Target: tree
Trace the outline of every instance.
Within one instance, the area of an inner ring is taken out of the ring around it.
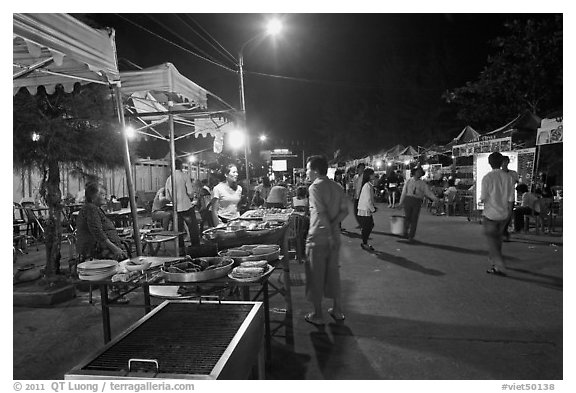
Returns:
[[[562,72],[562,55],[563,35],[562,16],[555,14],[528,18],[524,20],[513,20],[505,24],[508,34],[493,41],[495,54],[488,58],[488,63],[476,81],[469,82],[464,86],[445,93],[446,100],[459,108],[458,117],[467,124],[474,124],[477,128],[489,130],[500,126],[526,110],[538,115],[542,115],[561,108],[563,83]]]
[[[60,189],[60,167],[64,164],[72,165],[90,170],[96,167],[116,167],[122,164],[122,142],[117,121],[114,115],[114,103],[107,87],[100,85],[89,85],[82,87],[77,86],[72,93],[66,93],[60,85],[53,94],[49,96],[41,86],[36,95],[32,95],[25,89],[21,89],[13,98],[13,162],[15,167],[24,168],[37,168],[42,176],[40,188],[40,195],[48,207],[48,217],[45,227],[46,265],[44,271],[45,276],[53,276],[60,273],[60,257],[62,226],[62,193]],[[33,133],[39,137],[32,139]]]

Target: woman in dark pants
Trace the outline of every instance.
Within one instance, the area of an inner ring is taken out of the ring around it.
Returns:
[[[410,242],[413,242],[417,227],[420,210],[425,196],[436,202],[440,199],[432,192],[428,186],[421,178],[424,174],[424,170],[419,166],[411,170],[412,177],[405,182],[400,199],[399,206],[404,207],[405,216],[404,235]]]
[[[361,228],[362,240],[361,247],[366,250],[372,251],[375,249],[367,242],[374,226],[373,213],[377,210],[374,204],[374,198],[373,183],[376,177],[372,168],[366,168],[363,173],[361,189],[358,201],[358,208],[357,213]]]

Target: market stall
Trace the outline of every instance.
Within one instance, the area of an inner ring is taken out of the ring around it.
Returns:
[[[114,88],[115,95],[119,96],[119,83],[120,75],[117,64],[114,29],[98,30],[90,27],[67,14],[39,13],[20,14],[14,13],[13,21],[13,94],[25,86],[31,94],[35,94],[38,86],[43,86],[49,94],[54,92],[56,85],[62,85],[67,92],[72,91],[75,83],[96,83],[108,85]],[[137,252],[140,253],[140,247],[137,222],[137,209],[128,153],[128,142],[124,134],[124,161],[133,218],[133,225]],[[119,122],[123,125],[123,111],[118,107]]]
[[[207,101],[208,91],[181,75],[173,64],[165,63],[160,65],[136,71],[121,72],[123,104],[128,116],[140,125],[136,131],[145,135],[168,142],[170,147],[170,174],[174,173],[176,156],[175,143],[177,139],[193,135],[197,136],[210,134],[215,137],[214,148],[215,152],[221,152],[222,147],[223,135],[231,126],[231,122],[222,117],[226,114],[234,114],[233,108],[224,102],[228,109],[213,111],[207,111]],[[165,137],[163,132],[156,130],[165,123],[169,128],[169,137]],[[184,125],[186,132],[176,135],[175,124]],[[178,222],[177,213],[177,206],[173,206],[173,222]],[[177,195],[176,188],[176,182],[172,182],[172,195]]]

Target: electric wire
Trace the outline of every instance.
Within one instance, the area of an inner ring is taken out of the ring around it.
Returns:
[[[174,36],[178,38],[183,42],[190,46],[200,53],[204,55],[207,58],[214,62],[217,62],[214,58],[194,44],[187,39],[183,37],[178,33],[174,30],[167,26],[162,22],[153,16],[152,15],[148,15],[149,18],[157,24],[162,27],[167,31],[174,35]]]
[[[206,35],[214,42],[212,42],[197,31],[185,20],[178,14],[175,15],[200,38],[228,60],[231,60],[234,65],[238,67],[238,60],[228,51],[207,31],[195,20],[189,15],[185,13],[185,16],[189,19]],[[218,44],[217,48],[214,44]]]
[[[120,14],[114,14],[137,27],[145,31],[170,44],[179,48],[192,55],[197,57],[210,63],[218,66],[228,71],[236,73],[237,71],[233,69],[219,63],[206,58],[184,47],[169,40],[150,30],[127,18]]]

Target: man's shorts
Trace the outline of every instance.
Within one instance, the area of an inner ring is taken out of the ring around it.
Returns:
[[[495,237],[501,236],[504,232],[504,230],[509,220],[490,220],[484,216],[482,219],[484,231],[485,235]]]

